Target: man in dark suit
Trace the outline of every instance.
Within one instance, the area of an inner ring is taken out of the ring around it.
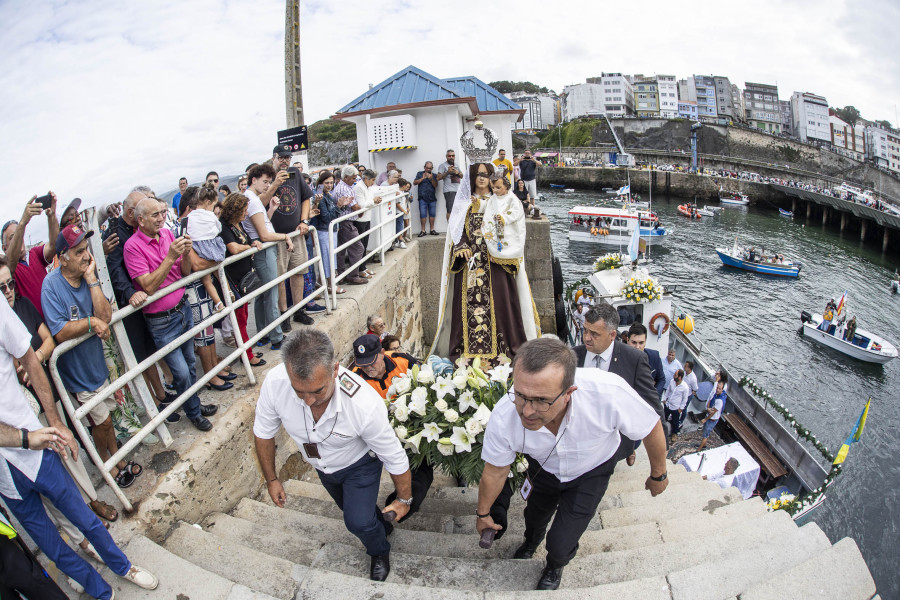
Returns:
[[[649,364],[657,392],[661,400],[665,384],[665,372],[659,352],[645,347],[647,336],[647,329],[642,323],[634,323],[629,328],[627,333],[628,337],[628,345],[642,351],[647,355]]]
[[[602,301],[589,309],[585,315],[583,335],[584,344],[574,348],[578,367],[596,367],[618,375],[624,379],[660,416],[661,422],[665,423],[663,418],[664,412],[654,381],[646,354],[616,339],[619,322],[619,314],[611,305]],[[638,445],[623,436],[620,448],[620,456],[625,456],[629,466],[633,465],[635,460],[634,450]]]

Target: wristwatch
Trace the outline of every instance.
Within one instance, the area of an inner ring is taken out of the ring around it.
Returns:
[[[657,482],[661,482],[667,479],[667,472],[664,472],[663,474],[658,477],[653,477],[655,476],[650,475],[650,479]]]
[[[310,224],[310,220],[308,219],[303,219],[302,221],[301,219],[301,223],[308,225]]]
[[[410,507],[413,502],[413,498],[411,497],[407,499],[405,499],[397,497],[396,500]]]

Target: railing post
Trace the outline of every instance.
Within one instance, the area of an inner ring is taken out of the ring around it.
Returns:
[[[229,310],[233,305],[230,290],[224,268],[224,266],[221,262],[218,267],[219,279],[222,284],[225,305]],[[231,321],[236,347],[240,348],[244,342],[240,329],[238,320],[235,310],[231,310],[228,316]],[[252,366],[245,350],[241,355],[241,359],[247,376],[252,386],[256,384],[256,379],[252,370]],[[244,305],[249,312],[249,303]]]

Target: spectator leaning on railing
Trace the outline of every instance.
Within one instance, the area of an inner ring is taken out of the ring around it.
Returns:
[[[126,267],[138,289],[150,295],[191,273],[191,242],[189,237],[183,236],[175,240],[170,230],[162,228],[166,217],[166,208],[155,198],[145,198],[138,203],[136,213],[139,228],[124,245],[124,259]],[[180,288],[143,307],[144,316],[156,346],[162,348],[193,327],[193,318],[189,307],[185,301],[184,289]],[[193,340],[189,338],[163,358],[172,372],[176,392],[181,396],[196,380]],[[195,392],[183,403],[185,413],[194,425],[203,432],[212,429],[212,423],[206,417],[216,414],[216,405],[201,405],[199,397]]]
[[[341,169],[341,179],[337,181],[331,195],[336,201],[338,206],[341,210],[342,217],[362,208],[356,203],[356,197],[353,191],[358,175],[358,170],[353,165],[347,165]],[[339,274],[346,270],[344,262],[348,255],[351,266],[357,263],[365,253],[361,241],[356,241],[347,248],[339,252],[336,258],[337,270]],[[359,234],[354,217],[339,223],[337,245],[342,245],[348,242]],[[345,280],[349,284],[353,285],[368,284],[368,279],[362,276],[362,267],[354,267]]]
[[[41,204],[35,202],[36,196],[31,199],[26,206],[20,222],[13,220],[6,222],[0,231],[0,239],[2,239],[2,248],[7,257],[8,265],[20,294],[30,300],[43,317],[41,305],[41,288],[49,266],[55,257],[54,244],[56,237],[59,233],[59,224],[56,218],[56,210],[57,198],[55,193],[48,192],[51,197],[51,206],[44,211]],[[24,237],[26,228],[31,219],[42,212],[46,212],[50,242],[34,246],[26,252]]]

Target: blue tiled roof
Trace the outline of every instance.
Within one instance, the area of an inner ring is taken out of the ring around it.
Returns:
[[[375,86],[339,110],[338,113],[354,112],[405,104],[457,98],[462,97],[454,89],[443,81],[413,66],[410,66],[401,71]]]
[[[477,78],[472,76],[441,80],[413,66],[409,66],[375,86],[337,111],[340,114],[391,107],[397,105],[452,99],[475,97],[479,111],[488,112],[506,110],[522,110],[520,106],[510,100]]]
[[[519,111],[523,108],[476,77],[472,76],[462,77],[450,78],[443,80],[447,84],[457,90],[460,95],[466,97],[475,97],[480,111],[485,112],[513,110]]]

